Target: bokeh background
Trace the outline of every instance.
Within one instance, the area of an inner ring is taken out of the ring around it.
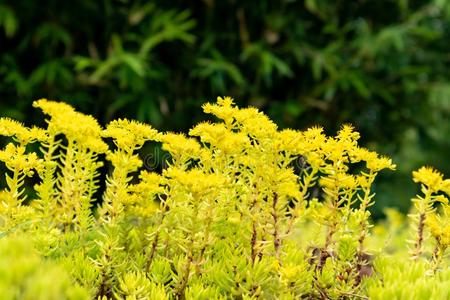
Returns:
[[[31,107],[32,101],[42,97],[69,102],[81,111],[95,115],[103,125],[117,117],[135,118],[149,123],[161,130],[185,131],[196,122],[205,118],[200,109],[202,103],[213,100],[219,95],[231,95],[239,105],[253,105],[263,110],[283,128],[287,127],[303,129],[313,125],[323,125],[329,134],[334,134],[341,124],[350,122],[361,132],[363,145],[393,157],[398,166],[398,171],[384,174],[377,182],[378,203],[374,209],[375,216],[380,217],[385,206],[395,206],[406,212],[417,187],[411,180],[411,171],[423,164],[432,165],[450,175],[450,1],[446,0],[277,0],[240,1],[236,0],[130,1],[125,0],[77,1],[48,0],[44,1],[2,0],[0,4],[0,115],[22,120],[28,125],[42,122],[42,116]]]

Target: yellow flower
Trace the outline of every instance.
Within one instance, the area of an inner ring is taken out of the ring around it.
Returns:
[[[276,137],[277,149],[280,151],[287,151],[294,154],[304,154],[304,144],[303,137],[302,133],[296,130],[289,129],[285,129],[276,133]]]
[[[272,138],[275,134],[277,130],[277,125],[270,120],[266,115],[259,111],[255,108],[248,108],[236,110],[233,116],[236,121],[237,125],[241,131],[253,137],[258,138]]]
[[[306,139],[311,140],[318,138],[318,137],[323,141],[325,140],[325,136],[323,133],[323,127],[319,126],[313,126],[304,131],[303,133]]]
[[[217,104],[223,107],[233,107],[234,105],[234,101],[231,97],[227,96],[225,97],[217,97]]]
[[[421,183],[425,185],[430,189],[435,192],[440,190],[442,186],[443,180],[443,174],[439,172],[431,167],[427,167],[425,166],[416,171],[413,171],[413,181],[417,183]]]
[[[259,159],[255,156],[243,155],[239,156],[238,156],[233,160],[237,163],[236,164],[242,165],[244,167],[254,168],[254,167],[259,165],[261,164]]]
[[[450,179],[446,179],[442,182],[441,187],[441,191],[445,192],[446,194],[450,196]]]
[[[48,130],[49,134],[55,136],[59,134],[64,134],[69,141],[73,141],[77,143],[78,148],[83,149],[89,149],[94,152],[99,153],[103,153],[107,151],[108,147],[101,138],[102,128],[94,117],[77,112],[68,104],[51,101],[42,98],[41,100],[35,101],[33,105],[41,109],[46,114],[50,116],[50,120],[48,120]]]
[[[20,144],[25,145],[33,142],[37,140],[42,141],[46,139],[45,130],[35,127],[30,128],[32,129],[26,127],[21,123],[17,121],[7,118],[0,118],[0,135],[14,137]]]
[[[163,186],[164,182],[164,178],[160,175],[154,172],[142,171],[139,176],[140,182],[137,184],[132,186],[130,190],[141,196],[142,199],[151,199],[151,196],[165,192]]]
[[[345,140],[354,142],[358,140],[360,138],[360,134],[358,132],[354,131],[354,127],[353,126],[349,124],[344,124],[346,125],[343,125],[338,133],[337,138],[340,140]]]
[[[64,114],[68,112],[73,112],[75,111],[73,107],[68,104],[62,102],[58,102],[45,99],[41,99],[33,102],[33,106],[37,108],[39,108],[46,114],[50,116],[54,116],[60,114]]]
[[[226,124],[231,124],[233,120],[233,116],[236,110],[237,110],[234,106],[233,100],[229,97],[218,97],[217,100],[217,104],[215,104],[207,103],[202,106],[204,112],[209,114],[213,114],[214,115],[220,119],[224,120]]]
[[[33,127],[29,129],[29,133],[31,137],[38,141],[43,141],[45,142],[48,138],[48,136],[46,130],[38,127],[33,126]]]
[[[302,133],[307,146],[307,151],[313,151],[321,148],[324,143],[326,142],[327,138],[323,132],[323,128],[319,126],[316,126],[309,128],[305,131]]]
[[[190,130],[189,134],[192,136],[199,136],[201,141],[221,150],[225,153],[230,154],[234,154],[241,153],[250,146],[250,140],[247,135],[241,132],[233,132],[227,129],[223,123],[215,124],[206,123],[201,123]]]
[[[163,175],[170,179],[175,180],[178,184],[182,186],[189,192],[197,195],[206,194],[215,188],[219,189],[224,183],[224,177],[214,174],[205,174],[202,170],[198,169],[193,169],[186,171],[181,170],[177,168],[170,168],[163,171]]]
[[[6,136],[14,136],[16,135],[21,136],[28,135],[28,131],[23,124],[17,121],[7,118],[1,118],[0,121],[0,134]]]
[[[348,150],[352,145],[346,141],[342,141],[334,138],[328,138],[322,145],[322,149],[324,152],[326,157],[330,160],[334,162],[336,162],[340,161],[343,166],[342,162],[348,162],[348,155],[346,155]]]
[[[337,186],[340,189],[356,190],[358,187],[358,180],[352,175],[343,173],[339,173],[333,177],[326,176],[322,176],[319,181],[320,185],[325,188],[332,189]]]
[[[200,157],[201,153],[201,148],[199,143],[194,139],[186,137],[184,134],[166,133],[161,136],[162,145],[162,149],[169,152],[172,156],[177,157],[181,157],[196,158]]]
[[[118,119],[120,120],[115,120],[109,123],[105,129],[102,134],[103,137],[110,137],[114,139],[114,142],[119,149],[123,149],[129,152],[131,152],[137,149],[141,148],[144,143],[149,140],[158,140],[158,132],[149,125],[145,124],[132,120],[122,119]]]
[[[33,152],[28,154],[25,153],[26,150],[24,146],[17,146],[12,143],[9,143],[4,150],[0,150],[0,161],[3,161],[9,169],[13,171],[15,170],[20,171],[24,174],[29,177],[33,176],[35,170],[41,173],[43,166],[43,160],[38,158],[37,154]]]
[[[348,174],[339,174],[338,178],[341,186],[342,187],[349,190],[356,190],[358,187],[358,181],[355,177],[355,176]]]
[[[376,152],[370,151],[368,149],[361,147],[356,147],[350,153],[352,162],[355,163],[362,161],[369,161],[376,160],[378,156]]]
[[[81,149],[89,149],[94,152],[97,153],[106,153],[108,149],[107,145],[101,138],[92,136],[86,136],[85,138],[80,140],[79,138],[77,141],[78,147]]]
[[[372,183],[367,176],[359,174],[359,175],[356,176],[356,180],[359,187],[360,186],[362,188],[370,188],[370,187]]]
[[[305,156],[306,160],[311,167],[316,170],[318,170],[322,168],[325,164],[324,158],[323,157],[320,153],[316,152],[308,152],[310,153],[306,153]]]
[[[279,268],[280,278],[284,285],[288,286],[294,283],[299,280],[299,278],[298,274],[304,274],[305,270],[303,266],[292,263],[287,263],[287,264],[280,267],[276,270],[278,271]]]
[[[228,133],[225,137],[224,139],[220,140],[218,144],[218,148],[222,150],[224,153],[229,154],[238,154],[242,153],[247,149],[250,147],[250,141],[247,135],[243,133],[239,132],[237,133]]]
[[[429,229],[432,235],[435,239],[440,241],[441,244],[447,247],[450,246],[450,205],[444,205],[441,215],[434,213],[428,216],[425,222]]]
[[[279,196],[284,196],[291,197],[298,200],[302,200],[301,198],[300,187],[297,181],[297,177],[294,172],[294,170],[289,168],[290,169],[279,169],[272,173],[271,179],[273,182],[273,189],[277,192]]]
[[[376,173],[384,169],[388,169],[395,170],[396,166],[397,165],[393,164],[391,159],[385,156],[379,156],[377,153],[361,147],[356,147],[350,152],[351,160],[354,163],[362,161],[366,161],[366,168]]]
[[[366,163],[368,169],[374,171],[374,172],[378,172],[384,169],[388,169],[395,170],[396,166],[397,165],[393,164],[391,159],[385,156],[378,156],[374,159],[368,160]]]
[[[217,144],[217,142],[225,138],[225,135],[229,132],[223,123],[216,124],[212,124],[208,122],[200,123],[190,130],[189,133],[190,136],[198,136],[202,142],[212,144]]]
[[[115,168],[124,169],[124,170],[128,170],[131,172],[135,171],[143,165],[142,161],[139,157],[138,155],[129,155],[125,153],[118,151],[108,151],[106,155],[106,159],[110,161]]]

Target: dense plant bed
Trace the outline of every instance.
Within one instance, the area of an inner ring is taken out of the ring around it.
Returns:
[[[413,172],[413,180],[421,185],[421,194],[414,198],[411,213],[407,218],[393,210],[387,210],[387,220],[373,227],[368,209],[375,202],[373,185],[378,173],[384,169],[394,170],[395,166],[390,159],[358,146],[359,135],[350,125],[344,125],[334,138],[326,136],[318,126],[305,131],[281,130],[266,116],[254,108],[237,109],[230,98],[218,98],[217,104],[204,104],[203,109],[221,121],[201,123],[190,130],[189,135],[158,132],[148,125],[128,120],[114,120],[103,129],[94,118],[77,112],[67,104],[40,99],[33,104],[47,115],[47,128],[27,128],[14,120],[0,119],[0,134],[14,139],[0,153],[0,159],[7,166],[6,189],[1,192],[0,291],[3,299],[450,299],[450,273],[447,247],[450,242],[450,210],[447,197],[450,193],[450,182],[434,169],[425,167]],[[137,152],[148,141],[160,142],[164,150],[170,153],[166,168],[160,173],[141,170],[143,163]],[[99,170],[105,163],[112,169],[103,183],[100,179]],[[102,201],[97,206],[96,191],[100,185],[105,185]],[[34,187],[35,194],[26,190],[32,177],[39,182]]]

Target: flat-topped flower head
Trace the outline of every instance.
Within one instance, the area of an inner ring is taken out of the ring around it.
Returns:
[[[59,132],[65,135],[69,139],[76,141],[81,148],[88,148],[93,151],[99,153],[104,153],[108,148],[106,144],[101,138],[102,128],[94,117],[77,112],[72,112],[65,115],[60,115],[53,117],[54,123]]]
[[[228,132],[225,137],[225,138],[221,140],[220,139],[218,144],[216,146],[226,154],[237,154],[244,153],[251,145],[250,139],[248,137],[245,133],[240,132],[234,133],[236,132]]]
[[[202,122],[197,125],[189,131],[189,136],[198,136],[202,142],[211,144],[215,144],[226,136],[229,131],[223,123],[213,124],[209,122]]]
[[[252,137],[259,139],[260,138],[273,138],[276,133],[278,128],[276,124],[268,117],[257,109],[252,107],[241,109],[236,110],[233,116],[236,122],[237,127],[243,132],[247,134]]]
[[[230,125],[233,121],[233,116],[237,108],[234,107],[234,104],[232,98],[228,97],[218,97],[217,100],[217,104],[205,103],[202,107],[204,112],[210,114],[212,114],[221,119],[227,124]]]
[[[450,246],[450,205],[443,205],[441,214],[432,214],[427,218],[426,223],[430,230],[431,234],[435,239],[439,241],[439,243],[447,247]]]
[[[18,142],[23,145],[31,143],[37,140],[42,141],[46,139],[45,130],[37,127],[27,128],[20,122],[7,118],[0,118],[0,135],[12,137]]]
[[[319,126],[313,126],[303,131],[303,135],[304,135],[306,139],[311,140],[318,138],[319,139],[324,140],[326,137],[324,133],[323,132],[323,127]]]
[[[139,176],[140,182],[137,184],[131,187],[132,191],[144,197],[147,196],[147,199],[151,199],[149,196],[162,193],[165,191],[163,186],[164,182],[164,177],[154,172],[142,171]]]
[[[179,157],[183,157],[196,158],[200,156],[201,152],[201,148],[199,143],[195,139],[186,137],[186,135],[182,134],[170,133],[166,133],[161,136],[162,149],[169,152],[172,156]]]
[[[291,153],[298,154],[303,154],[304,143],[303,140],[304,140],[303,136],[300,131],[289,129],[285,129],[277,132],[276,136],[276,140],[277,146],[279,151],[287,151]]]
[[[63,102],[59,102],[45,99],[41,99],[33,102],[33,106],[42,110],[44,114],[51,116],[51,117],[57,115],[64,114],[68,112],[74,112],[75,110],[73,107],[68,104]]]
[[[143,164],[142,160],[141,160],[137,154],[129,155],[123,152],[119,151],[107,151],[106,155],[106,159],[111,162],[114,167],[117,168],[121,168],[125,170],[127,170],[131,172],[138,170]]]
[[[377,154],[377,157],[366,161],[368,169],[374,172],[378,172],[384,169],[396,170],[396,165],[392,163],[391,159],[385,156],[378,156]]]
[[[271,121],[268,117],[257,109],[252,107],[240,109],[234,105],[233,100],[229,97],[218,97],[216,104],[207,103],[202,106],[205,113],[213,114],[220,119],[223,120],[227,128],[238,129],[252,137],[256,138],[273,137],[277,129],[276,124]]]
[[[34,126],[29,129],[29,133],[32,138],[37,141],[44,141],[44,142],[48,139],[48,135],[46,130],[45,129]]]
[[[196,136],[200,137],[201,142],[209,144],[213,147],[222,150],[227,154],[236,153],[241,153],[250,146],[250,140],[247,135],[241,132],[234,132],[229,130],[223,123],[213,124],[206,122],[199,124],[189,131],[190,136]]]
[[[413,181],[417,183],[421,183],[425,185],[425,186],[435,192],[440,191],[444,182],[443,178],[443,174],[439,172],[431,167],[423,166],[425,167],[422,167],[418,170],[412,172],[413,176]]]
[[[189,192],[196,195],[203,195],[208,193],[215,188],[219,189],[224,183],[224,177],[214,174],[205,174],[203,170],[197,169],[196,168],[186,171],[176,168],[170,168],[163,171],[163,175],[175,181],[182,186]]]
[[[360,138],[360,134],[357,132],[355,130],[353,126],[349,124],[346,124],[342,126],[338,133],[337,138],[341,140],[346,140],[355,142]]]
[[[376,152],[371,151],[363,147],[355,147],[352,152],[351,150],[350,156],[352,163],[365,162],[375,160],[378,156]]]
[[[450,179],[446,179],[442,181],[440,190],[444,192],[445,193],[450,196]]]
[[[231,107],[235,106],[234,101],[231,97],[227,96],[223,97],[217,97],[217,104],[223,107]]]
[[[6,165],[8,169],[13,170],[20,170],[24,174],[29,177],[33,176],[35,170],[40,172],[43,167],[43,159],[38,158],[37,154],[33,152],[29,153],[25,153],[26,150],[24,146],[18,146],[10,143],[2,150],[0,150],[0,161],[3,161]]]
[[[89,150],[96,153],[106,153],[108,149],[108,145],[100,138],[96,136],[87,136],[83,139],[77,139],[78,147],[81,149]]]
[[[376,173],[384,169],[396,170],[396,166],[389,157],[385,156],[381,156],[374,152],[362,147],[355,147],[349,154],[351,158],[352,163],[362,162],[360,161],[366,162],[366,168],[375,173]]]
[[[349,151],[352,147],[351,143],[347,141],[343,141],[336,138],[329,137],[322,145],[322,150],[325,154],[326,158],[334,162],[348,162],[348,155],[347,155]]]
[[[311,151],[315,151],[321,148],[324,143],[326,142],[327,138],[325,134],[323,132],[323,128],[319,126],[313,126],[302,132],[302,134],[304,138],[304,143],[305,151],[309,152]]]
[[[98,153],[102,153],[106,152],[108,148],[106,143],[101,139],[102,128],[94,117],[77,112],[70,105],[63,103],[41,99],[42,100],[35,101],[33,105],[41,109],[46,114],[50,116],[48,123],[48,131],[50,135],[64,134],[69,141],[74,141],[82,149],[89,149],[94,152]]]
[[[290,197],[295,199],[300,200],[301,198],[300,188],[298,183],[296,180],[296,176],[293,169],[289,168],[285,169],[281,169],[267,170],[271,177],[270,179],[274,185],[270,188],[277,192],[278,196],[286,197]]]
[[[159,136],[157,130],[153,129],[151,126],[137,121],[124,119],[118,119],[120,120],[115,120],[109,123],[106,128],[102,133],[102,137],[109,137],[114,139],[114,142],[119,149],[123,149],[129,152],[141,148],[143,144],[147,141],[152,140],[157,140]]]
[[[13,120],[9,118],[0,118],[0,134],[4,136],[10,136],[8,137],[17,136],[24,136],[28,135],[28,130],[22,123],[15,120]]]
[[[336,186],[343,189],[354,190],[358,189],[358,179],[353,175],[348,174],[344,173],[338,173],[333,177],[335,178],[331,178],[326,176],[322,176],[319,181],[320,185],[325,188],[330,188],[330,189]]]

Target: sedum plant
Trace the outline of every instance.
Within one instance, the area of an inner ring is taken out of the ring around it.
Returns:
[[[187,133],[158,132],[150,126],[133,120],[119,119],[102,128],[94,118],[76,111],[68,104],[42,99],[33,104],[47,116],[47,128],[28,127],[9,119],[0,119],[0,134],[13,139],[0,153],[0,159],[6,166],[6,188],[0,192],[0,244],[26,257],[29,252],[36,275],[54,267],[46,276],[57,283],[47,298],[104,299],[428,299],[448,299],[450,278],[448,252],[450,211],[447,197],[450,185],[443,175],[431,168],[423,168],[413,173],[413,180],[422,184],[422,194],[413,199],[413,210],[410,215],[413,240],[409,250],[403,245],[409,230],[400,224],[398,213],[390,211],[387,225],[380,224],[373,230],[369,209],[375,202],[374,182],[380,171],[396,169],[391,159],[358,145],[359,135],[351,125],[344,125],[335,136],[327,136],[319,126],[302,131],[278,128],[267,116],[254,108],[238,108],[229,97],[219,98],[216,103],[204,103],[202,111],[213,116],[214,121],[197,124]],[[0,279],[0,287],[14,292],[7,293],[4,299],[21,299],[27,295],[45,295],[46,281],[30,273],[21,276],[24,263],[14,263]],[[149,141],[159,143],[170,156],[161,172],[146,170],[138,152]],[[100,167],[110,170],[104,179],[100,175]],[[2,256],[0,262],[7,264],[9,256]],[[12,280],[11,277],[26,276],[24,280]],[[400,287],[406,284],[410,287],[406,292]],[[103,186],[101,198],[97,191]]]

